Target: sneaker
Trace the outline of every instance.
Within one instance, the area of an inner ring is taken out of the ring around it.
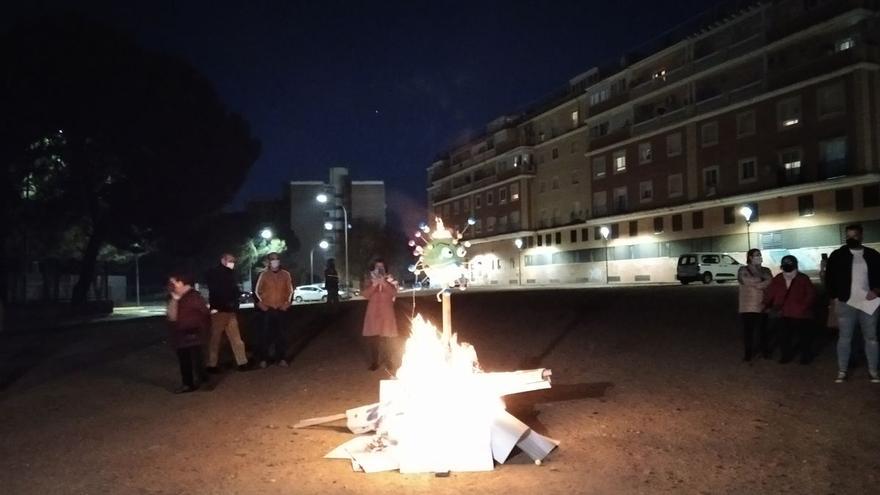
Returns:
[[[264,360],[259,362],[259,368],[264,369],[267,367],[267,362]]]
[[[278,363],[279,366],[284,367],[288,367],[289,365],[287,361],[283,359],[281,359]]]
[[[846,372],[841,371],[837,373],[837,378],[835,379],[835,383],[842,383],[846,380],[847,376]]]

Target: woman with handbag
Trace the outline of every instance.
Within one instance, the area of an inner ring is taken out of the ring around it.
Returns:
[[[738,270],[739,294],[739,311],[743,327],[744,362],[751,362],[754,351],[754,335],[758,334],[759,350],[762,358],[769,358],[772,353],[769,344],[769,339],[767,325],[767,315],[764,305],[764,292],[770,284],[772,277],[770,269],[762,266],[762,257],[760,249],[750,249],[747,253],[747,264]]]

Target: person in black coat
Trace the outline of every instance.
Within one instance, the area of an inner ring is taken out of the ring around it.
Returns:
[[[239,304],[239,298],[241,293],[236,274],[234,270],[235,258],[232,254],[226,253],[220,258],[220,264],[208,271],[206,278],[209,291],[209,297],[211,313],[211,330],[209,343],[207,364],[209,372],[215,373],[219,371],[218,366],[219,350],[223,334],[225,333],[232,349],[239,371],[246,371],[248,362],[244,343],[241,337],[237,315]]]
[[[324,273],[324,285],[327,292],[327,303],[339,303],[339,276],[335,266],[335,260],[331,258],[327,260],[327,261]]]

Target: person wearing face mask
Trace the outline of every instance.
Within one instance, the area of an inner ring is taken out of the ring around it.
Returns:
[[[851,225],[846,227],[846,244],[831,253],[828,261],[826,277],[826,286],[830,298],[836,301],[835,306],[838,318],[839,336],[837,346],[838,369],[837,384],[847,379],[853,336],[856,326],[860,327],[863,336],[871,383],[880,383],[878,372],[878,344],[877,335],[878,313],[878,296],[880,296],[880,253],[862,244],[863,230],[860,225]]]
[[[765,289],[770,285],[772,274],[770,270],[762,265],[762,257],[760,249],[750,249],[747,254],[747,264],[739,268],[738,272],[739,292],[739,311],[743,326],[744,362],[751,362],[754,350],[753,339],[757,332],[759,339],[759,349],[762,357],[769,358],[771,354],[767,329],[767,316],[763,302]]]
[[[397,282],[387,273],[384,261],[380,259],[371,263],[369,275],[362,289],[361,295],[368,300],[362,334],[367,339],[371,354],[371,363],[369,370],[373,371],[379,368],[381,360],[389,368],[393,367],[390,343],[392,339],[397,337],[398,333],[394,308],[394,303],[398,288]]]
[[[782,272],[774,277],[767,289],[764,300],[765,307],[778,311],[781,316],[779,339],[782,355],[779,363],[785,364],[793,360],[800,351],[800,364],[807,364],[812,360],[813,314],[813,306],[816,299],[816,290],[810,278],[798,270],[798,259],[791,255],[785,255],[781,261]],[[796,338],[798,342],[796,346],[791,341]]]
[[[259,347],[259,368],[266,368],[272,357],[270,350],[273,346],[278,365],[284,367],[288,366],[286,354],[288,350],[286,336],[282,327],[283,318],[285,313],[291,306],[291,299],[293,295],[293,280],[291,275],[288,271],[281,268],[279,254],[274,252],[268,254],[268,268],[260,273],[255,289],[256,307],[262,314],[263,321]]]
[[[209,309],[203,297],[193,287],[194,281],[192,277],[181,272],[174,272],[168,279],[169,299],[167,309],[167,319],[169,323],[170,337],[170,342],[176,351],[181,372],[182,386],[174,391],[178,394],[191,392],[198,389],[194,375],[197,371],[202,383],[207,381],[203,371],[203,365],[202,348],[205,337],[210,327]]]
[[[226,253],[221,256],[219,264],[207,272],[206,277],[209,293],[209,300],[211,312],[211,333],[208,348],[207,370],[212,373],[219,373],[218,364],[219,350],[223,334],[225,333],[232,349],[239,371],[246,371],[248,362],[244,343],[241,339],[237,316],[239,305],[240,289],[234,269],[235,263],[235,258],[232,254]]]

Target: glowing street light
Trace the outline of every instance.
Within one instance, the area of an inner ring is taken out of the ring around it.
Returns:
[[[310,251],[310,283],[314,285],[314,256],[315,246]],[[329,242],[325,240],[321,240],[316,246],[322,250],[326,250],[329,246]]]
[[[517,238],[514,242],[515,246],[519,249],[522,249],[523,246],[523,242],[521,238]]]
[[[329,199],[327,195],[323,193],[321,193],[316,196],[316,200],[320,203],[324,204],[328,202]]]
[[[328,231],[332,230],[333,229],[333,225],[331,221],[330,223],[329,221],[324,223],[324,229]]]
[[[518,283],[521,287],[522,283],[522,256],[521,251],[518,256],[517,264],[518,270]],[[518,250],[522,250],[524,243],[521,238],[514,239],[514,244]]]
[[[606,285],[609,284],[609,271],[608,248],[608,241],[610,234],[610,230],[608,226],[602,226],[600,229],[600,233],[604,240],[605,248],[605,271]]]
[[[747,245],[749,250],[751,249],[750,238],[750,225],[752,216],[754,212],[750,206],[746,205],[740,208],[739,212],[744,218],[746,222],[747,228]]]
[[[265,228],[260,231],[260,237],[267,241],[273,238],[273,234],[272,230],[268,228]]]

